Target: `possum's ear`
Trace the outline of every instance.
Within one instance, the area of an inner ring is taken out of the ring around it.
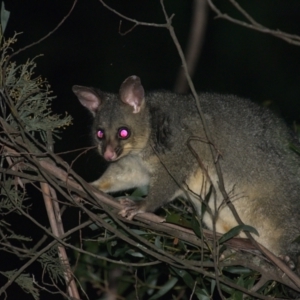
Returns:
[[[145,100],[144,89],[142,85],[141,84],[140,78],[134,75],[129,77],[128,77],[121,85],[119,93],[121,101],[125,104],[129,105],[133,107],[133,113],[139,113],[144,106],[145,104]]]
[[[88,87],[76,85],[72,87],[72,90],[79,100],[81,104],[85,107],[95,116],[96,112],[103,102],[102,98],[98,90]]]

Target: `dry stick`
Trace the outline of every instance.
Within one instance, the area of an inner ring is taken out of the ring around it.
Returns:
[[[41,188],[42,186],[44,200],[49,220],[53,233],[59,237],[64,234],[64,230],[62,222],[61,217],[60,209],[57,197],[56,192],[48,183],[41,183]],[[73,276],[66,251],[63,246],[59,246],[58,249],[60,260],[65,270],[64,274],[69,296],[76,299],[80,299],[79,293]],[[49,130],[47,133],[47,147],[49,152],[53,152],[53,143],[52,134]]]
[[[257,22],[243,9],[241,7],[237,2],[233,0],[229,0],[235,7],[249,22],[249,23],[242,21],[241,21],[221,12],[214,4],[212,0],[207,0],[210,7],[216,14],[218,19],[219,18],[224,19],[241,26],[254,30],[274,36],[294,45],[300,46],[300,36],[298,35],[291,34],[277,30],[273,30],[266,27],[262,25]]]
[[[263,26],[252,18],[251,15],[247,14],[249,13],[243,9],[239,4],[240,3],[238,3],[233,0],[229,0],[233,6],[235,6],[236,9],[248,20],[251,24],[262,28]]]
[[[167,24],[159,24],[155,23],[141,22],[134,19],[128,17],[120,13],[106,4],[103,0],[99,0],[100,3],[106,8],[123,19],[127,20],[127,21],[135,23],[137,25],[149,26],[154,27],[159,27],[166,28]]]
[[[65,248],[59,244],[58,248],[58,252],[61,264],[64,270],[64,275],[68,291],[69,296],[75,299],[80,299],[80,297],[77,289],[76,284],[72,275],[71,269],[66,252]],[[61,237],[63,233],[58,229],[59,227],[57,224],[56,216],[54,212],[55,208],[54,207],[53,202],[56,202],[55,199],[51,199],[50,194],[51,194],[49,184],[47,183],[40,183],[42,190],[46,209],[53,234],[58,237]]]
[[[216,155],[214,147],[211,145],[214,144],[205,121],[204,115],[201,108],[198,96],[190,76],[184,55],[181,47],[176,35],[170,19],[165,9],[164,5],[163,0],[160,1],[166,21],[168,25],[168,29],[172,39],[176,47],[181,60],[186,77],[190,88],[195,99],[198,110],[203,126],[204,130],[207,140],[211,143],[209,144],[212,156],[213,159]],[[213,226],[214,238],[213,249],[216,250],[217,248],[217,241],[215,235],[216,231],[215,226],[215,218],[213,218]],[[219,281],[219,276],[216,276],[216,280],[217,288],[222,299],[226,299],[225,298],[222,293]],[[218,160],[215,165],[219,180],[223,182],[221,171],[219,167]],[[214,253],[213,257],[215,264],[215,271],[217,275],[219,271],[217,264],[217,253]],[[221,190],[223,195],[224,199],[229,199],[224,187],[223,193]]]

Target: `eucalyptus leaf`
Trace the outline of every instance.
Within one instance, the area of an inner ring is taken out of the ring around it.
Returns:
[[[206,211],[206,206],[207,206],[212,194],[213,189],[213,185],[211,184],[209,188],[209,190],[205,197],[201,207],[201,215],[203,216]]]
[[[194,214],[192,217],[191,223],[192,227],[192,228],[196,235],[200,238],[204,237],[203,236],[201,229],[201,227],[198,221],[195,216]]]
[[[213,294],[216,287],[216,281],[212,279],[211,282],[211,294]]]
[[[131,231],[138,235],[142,235],[149,234],[143,230],[135,229],[131,229]]]
[[[243,231],[247,231],[257,235],[259,235],[257,231],[254,227],[247,225],[237,225],[231,229],[226,233],[219,239],[219,244],[221,244],[228,240],[232,239],[233,238],[239,234]]]
[[[199,300],[210,300],[212,299],[210,295],[208,295],[206,291],[203,289],[199,292],[195,292],[195,294]]]
[[[158,299],[164,295],[168,292],[174,287],[178,280],[178,278],[174,277],[172,277],[167,283],[163,285],[157,293],[150,298],[149,299],[149,300],[153,300]]]
[[[126,253],[134,257],[136,257],[143,258],[144,256],[141,252],[137,252],[132,250],[131,248],[130,250],[126,251]]]
[[[99,230],[99,226],[95,223],[91,223],[93,224],[89,225],[89,228],[94,231],[95,230]]]
[[[158,235],[155,239],[155,245],[158,249],[162,249],[162,244],[160,239],[162,238],[159,236]]]
[[[181,269],[178,269],[173,267],[171,268],[174,272],[175,270],[175,273],[181,277],[190,289],[193,290],[194,286],[195,279],[186,271]]]
[[[182,215],[175,212],[171,212],[173,213],[168,213],[166,217],[166,222],[168,223],[172,223],[177,225],[182,226],[189,228],[193,227],[192,226],[190,222],[185,219]]]
[[[112,243],[110,242],[109,241],[106,245],[108,253],[108,254],[112,256],[113,255],[112,248]]]

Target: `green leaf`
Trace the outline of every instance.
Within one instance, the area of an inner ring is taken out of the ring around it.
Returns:
[[[178,249],[183,250],[181,251],[187,252],[187,248],[184,242],[180,240],[178,240],[178,244],[177,245]]]
[[[254,227],[247,225],[237,225],[231,229],[226,233],[219,239],[219,244],[221,244],[228,240],[229,240],[234,237],[238,235],[241,231],[246,231],[250,232],[259,236],[258,232],[257,231]]]
[[[233,295],[232,293],[231,299],[236,300],[243,300],[243,294],[242,292],[238,290],[234,290]],[[245,285],[244,278],[242,277],[240,277],[236,283],[236,284],[240,286],[245,287]]]
[[[166,218],[166,222],[168,223],[172,223],[177,225],[182,226],[189,228],[191,228],[191,223],[184,218],[183,217],[182,215],[174,212],[167,214]]]
[[[178,278],[174,277],[173,277],[165,284],[164,284],[158,292],[150,298],[149,299],[149,300],[153,300],[158,299],[162,296],[164,295],[168,292],[174,287],[178,280]]]
[[[130,248],[127,252],[126,250],[126,253],[134,257],[136,257],[143,258],[144,256],[141,252],[137,252],[131,249]]]
[[[186,285],[192,290],[193,290],[194,286],[195,279],[186,271],[181,269],[176,269],[178,268],[171,267],[172,270],[183,279]]]
[[[99,230],[100,227],[95,223],[91,223],[93,224],[89,225],[89,227],[92,231],[96,230]]]
[[[198,292],[195,292],[195,294],[199,300],[211,300],[210,294],[209,296],[206,291],[207,290],[202,289]]]
[[[109,255],[113,256],[112,247],[112,243],[111,242],[107,242],[106,244],[107,250]]]
[[[158,249],[162,249],[162,244],[160,240],[162,238],[159,236],[158,235],[155,239],[155,245]]]
[[[121,246],[117,248],[114,253],[113,256],[118,258],[121,257],[121,258],[123,257],[126,252],[127,254],[128,248],[127,246]]]
[[[254,285],[256,281],[256,278],[254,277],[247,277],[245,281],[245,286],[247,289],[251,289]]]
[[[205,197],[203,203],[202,202],[201,212],[202,217],[206,211],[206,207],[207,207],[209,201],[212,194],[213,189],[213,185],[211,184],[209,188],[209,190]]]
[[[201,227],[196,217],[195,216],[195,215],[192,216],[191,225],[193,230],[198,237],[202,239],[203,235],[201,229]]]
[[[211,282],[211,294],[213,294],[216,286],[216,281],[212,279]]]

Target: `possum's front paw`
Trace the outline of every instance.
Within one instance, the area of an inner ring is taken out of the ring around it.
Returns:
[[[293,260],[291,260],[291,258],[289,256],[285,255],[279,255],[279,258],[286,263],[288,267],[292,270],[293,270],[297,267],[296,266]]]
[[[124,207],[118,214],[125,218],[129,219],[127,220],[132,220],[134,216],[140,213],[144,213],[145,211],[142,207],[142,205],[141,204],[127,198],[119,200],[120,204]]]

